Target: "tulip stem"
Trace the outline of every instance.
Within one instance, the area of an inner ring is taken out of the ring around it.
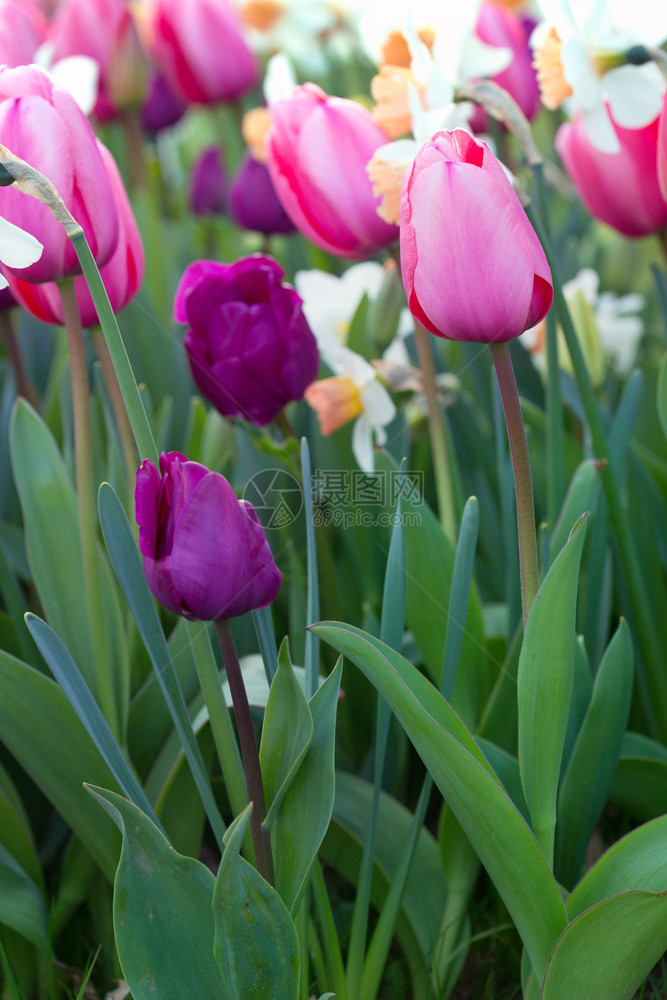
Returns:
[[[257,864],[257,869],[267,882],[274,885],[274,871],[269,832],[261,827],[267,814],[258,752],[247,695],[229,621],[223,618],[215,622],[235,714],[245,775],[248,798],[253,804],[251,819],[251,829]]]
[[[74,435],[75,468],[85,592],[91,633],[96,679],[96,693],[105,716],[113,732],[118,735],[120,728],[113,683],[113,676],[105,635],[104,615],[97,547],[96,495],[93,464],[92,426],[90,404],[90,386],[84,336],[72,278],[58,284],[67,338],[71,377]]]
[[[439,513],[441,524],[446,535],[452,543],[456,543],[457,529],[453,482],[449,449],[444,418],[439,401],[430,335],[419,323],[415,322],[415,343],[422,376],[423,387],[426,403]]]
[[[523,622],[525,628],[530,610],[539,586],[536,533],[531,471],[525,431],[508,343],[490,345],[501,396],[510,446],[515,485]]]
[[[7,312],[1,312],[0,317],[0,330],[7,354],[12,364],[16,388],[18,395],[23,396],[35,409],[39,409],[39,397],[34,387],[31,383],[26,373],[11,318]]]
[[[92,331],[93,342],[99,360],[114,414],[125,465],[129,492],[129,500],[133,511],[135,481],[137,468],[140,464],[131,425],[123,399],[119,384],[106,341],[99,327]],[[133,518],[132,511],[128,511],[131,522]]]

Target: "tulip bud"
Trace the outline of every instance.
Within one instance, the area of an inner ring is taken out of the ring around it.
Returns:
[[[114,311],[119,312],[135,296],[141,284],[144,270],[144,255],[141,239],[123,182],[112,155],[99,141],[98,146],[106,173],[110,181],[119,219],[119,234],[116,249],[108,263],[101,268],[101,276]],[[56,325],[63,325],[64,320],[60,295],[57,284],[53,282],[32,283],[19,278],[17,271],[9,274],[9,285],[18,303],[42,321]],[[99,322],[86,280],[82,274],[74,278],[74,288],[82,324],[86,328]]]
[[[156,0],[148,10],[148,32],[151,55],[177,94],[189,103],[206,104],[224,101],[235,101],[255,86],[259,76],[259,64],[244,38],[239,18],[232,4],[224,0]]]
[[[33,63],[35,54],[46,39],[49,27],[47,19],[37,5],[30,0],[5,0],[0,6],[0,64],[14,67]]]
[[[117,245],[119,225],[118,212],[110,181],[88,121],[70,94],[53,83],[40,68],[31,66],[12,69],[0,68],[0,137],[12,153],[43,174],[54,186],[74,218],[81,226],[99,267],[108,262]],[[21,278],[32,282],[55,281],[81,273],[76,253],[61,224],[56,220],[47,206],[11,187],[1,187],[0,192],[0,216],[34,235],[44,245],[44,252],[37,262],[20,273]]]
[[[147,97],[141,109],[140,118],[142,127],[148,134],[155,134],[174,125],[183,117],[187,106],[181,98],[175,93],[163,74],[155,71],[149,81]]]
[[[386,143],[387,137],[366,108],[354,101],[328,96],[316,85],[306,84],[296,88],[291,97],[275,101],[270,105],[271,125],[266,141],[267,161],[275,189],[286,211],[298,229],[317,246],[337,256],[348,259],[360,259],[372,255],[398,238],[398,228],[385,222],[376,212],[381,200],[374,192],[365,168],[377,148]]]
[[[190,183],[189,198],[189,204],[192,212],[197,215],[225,214],[227,206],[227,179],[222,151],[218,147],[214,146],[206,149],[202,152],[193,166]]]
[[[243,229],[262,233],[266,235],[291,233],[295,231],[295,227],[283,207],[275,191],[267,166],[254,158],[249,151],[245,153],[229,191],[230,213],[234,222]]]
[[[174,316],[177,322],[188,324],[184,345],[195,384],[223,416],[241,418],[262,426],[274,419],[288,402],[302,398],[305,389],[316,377],[319,364],[317,345],[303,313],[301,299],[293,288],[281,282],[284,272],[273,258],[257,254],[228,265],[212,261],[198,261],[187,268],[178,286],[174,304]]]
[[[527,30],[518,15],[498,3],[488,0],[481,5],[475,33],[482,41],[491,46],[509,48],[512,53],[512,60],[507,68],[491,77],[494,82],[510,94],[529,120],[535,117],[540,108],[540,97]]]
[[[621,149],[616,153],[603,152],[591,143],[580,120],[562,125],[557,133],[555,145],[569,176],[586,208],[596,218],[629,237],[640,237],[658,231],[667,226],[667,201],[661,192],[658,171],[658,142],[660,118],[656,118],[652,123],[642,128],[625,129],[611,121]]]
[[[161,455],[159,471],[151,461],[144,459],[137,473],[135,496],[136,518],[139,528],[139,545],[149,586],[155,598],[169,610],[192,620],[219,620],[238,616],[272,603],[280,588],[282,576],[274,561],[262,527],[251,504],[238,500],[226,478],[176,452]]]
[[[515,338],[546,315],[553,299],[553,286],[545,254],[502,167],[486,145],[461,129],[440,132],[422,146],[404,180],[401,201],[401,264],[403,281],[411,312],[426,329],[447,339],[498,344]]]
[[[658,143],[657,166],[660,189],[663,198],[667,203],[667,92],[666,92],[662,111],[659,120]]]

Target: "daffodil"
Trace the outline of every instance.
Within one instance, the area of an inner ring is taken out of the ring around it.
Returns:
[[[638,0],[630,4],[616,0],[540,0],[544,18],[534,33],[531,41],[536,50],[535,60],[543,103],[552,110],[564,103],[567,108],[580,114],[591,142],[605,152],[614,153],[620,150],[611,119],[623,128],[642,128],[655,119],[661,110],[665,80],[656,64],[633,65],[627,62],[627,52],[637,46],[659,47],[667,37],[667,6],[650,0]]]
[[[0,217],[0,262],[10,268],[25,268],[36,262],[41,256],[44,247],[35,237],[4,219]],[[0,289],[8,287],[8,282],[4,275],[0,273]]]

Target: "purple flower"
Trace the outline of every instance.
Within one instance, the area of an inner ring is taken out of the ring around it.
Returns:
[[[164,76],[158,72],[154,72],[148,86],[148,94],[140,113],[141,123],[144,130],[149,133],[154,134],[177,123],[183,116],[187,108],[186,104],[174,91]]]
[[[204,150],[197,159],[193,168],[190,181],[189,202],[192,212],[198,215],[225,214],[227,202],[227,178],[222,151],[215,145]]]
[[[241,418],[262,426],[274,419],[288,402],[302,398],[306,387],[316,378],[319,364],[317,344],[302,311],[302,300],[292,287],[281,282],[284,272],[274,259],[257,253],[229,265],[205,260],[195,262],[186,269],[177,289],[174,305],[174,316],[177,322],[189,324],[184,343],[193,378],[199,389],[224,416]]]
[[[160,473],[151,461],[144,459],[137,473],[135,494],[136,518],[139,528],[139,547],[144,559],[144,569],[150,589],[159,602],[169,610],[192,620],[219,620],[238,616],[271,603],[280,589],[282,574],[275,564],[262,527],[251,504],[238,500],[226,478],[176,452],[160,456]]]
[[[242,160],[229,192],[230,212],[234,222],[240,227],[246,230],[260,232],[266,235],[277,233],[284,234],[295,232],[295,227],[282,206],[275,191],[267,166],[256,160],[248,150]]]

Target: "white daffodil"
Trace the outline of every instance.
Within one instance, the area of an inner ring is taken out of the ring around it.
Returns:
[[[572,113],[579,113],[591,142],[602,151],[614,153],[621,149],[611,121],[624,128],[641,128],[651,123],[660,112],[665,88],[665,80],[656,64],[633,65],[625,63],[625,52],[636,46],[659,47],[667,37],[667,5],[650,0],[637,0],[631,4],[617,0],[540,0],[544,19],[534,32],[531,43],[536,50],[535,59],[543,103],[552,110],[564,103]]]
[[[25,268],[36,262],[41,256],[44,247],[35,237],[4,219],[0,217],[0,262],[12,268]],[[8,280],[0,273],[0,289],[8,287]]]
[[[593,269],[580,270],[574,279],[563,284],[563,292],[571,314],[593,385],[597,386],[602,382],[609,365],[620,378],[628,375],[635,360],[639,343],[644,331],[642,319],[638,314],[644,306],[644,296],[637,294],[619,296],[611,292],[599,293],[599,275]],[[546,369],[546,332],[544,322],[525,333],[520,340],[530,352],[537,367],[543,373]],[[558,356],[560,368],[572,374],[572,365],[563,332],[558,328]]]
[[[100,75],[100,65],[94,58],[82,55],[73,55],[57,61],[53,62],[53,53],[54,45],[50,42],[45,42],[36,52],[34,62],[45,70],[54,83],[67,90],[77,103],[86,116],[90,115],[97,101]]]
[[[339,10],[327,0],[245,0],[240,9],[241,17],[248,31],[251,44],[264,56],[282,52],[292,58],[303,72],[309,76],[324,74],[327,69],[327,46],[334,42],[345,22]]]
[[[389,394],[379,380],[376,371],[365,359],[348,348],[341,346],[323,358],[334,375],[312,383],[305,392],[305,398],[318,415],[321,433],[326,436],[355,419],[352,437],[352,451],[361,470],[371,474],[374,470],[374,443],[381,447],[386,443],[387,437],[385,427],[394,418],[396,410]]]
[[[374,300],[380,291],[385,275],[382,265],[374,261],[367,261],[349,267],[341,277],[319,270],[300,271],[295,274],[295,287],[302,299],[304,312],[317,341],[320,354],[325,355],[335,353],[338,348],[346,344],[349,327],[364,295],[368,296],[369,300]]]

